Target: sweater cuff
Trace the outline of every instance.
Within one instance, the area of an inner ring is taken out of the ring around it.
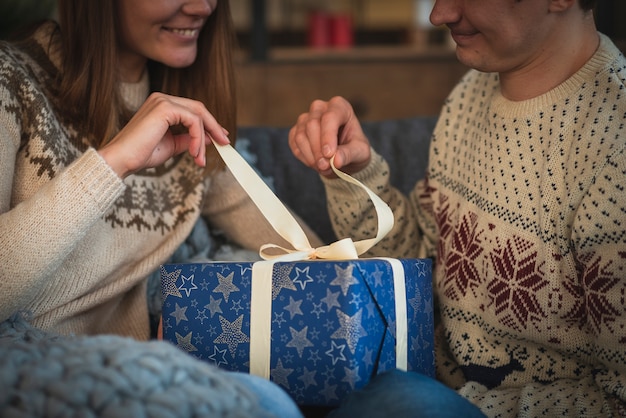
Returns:
[[[81,157],[68,167],[67,173],[71,178],[75,179],[76,184],[96,203],[98,210],[102,213],[106,212],[111,206],[122,194],[126,187],[123,181],[106,162],[95,149],[89,148]]]

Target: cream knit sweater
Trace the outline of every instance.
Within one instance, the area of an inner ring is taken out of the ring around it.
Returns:
[[[500,94],[497,75],[470,71],[448,97],[433,135],[427,180],[418,184],[408,199],[389,186],[389,166],[375,153],[370,166],[356,176],[391,204],[396,216],[396,227],[371,253],[401,257],[436,257],[435,285],[438,302],[437,357],[439,378],[481,407],[488,416],[573,416],[626,416],[626,60],[608,38],[602,37],[600,48],[587,64],[568,80],[543,96],[521,102],[510,102]],[[375,230],[365,198],[341,181],[326,180],[332,221],[339,236],[370,237]]]
[[[0,42],[0,266],[0,320],[6,319],[15,311],[24,310],[32,313],[34,326],[63,333],[91,334],[112,333],[146,339],[150,333],[146,299],[146,277],[166,261],[185,239],[202,213],[213,227],[219,228],[244,247],[257,250],[262,243],[273,242],[284,244],[227,170],[207,179],[186,153],[157,169],[151,169],[121,180],[87,142],[84,135],[60,120],[57,104],[48,86],[58,67],[54,44],[49,43],[54,25],[48,25],[38,31],[35,37],[19,48]],[[146,77],[140,84],[123,86],[127,101],[139,106],[148,94],[148,81]]]

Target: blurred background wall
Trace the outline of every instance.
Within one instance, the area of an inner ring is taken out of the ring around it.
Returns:
[[[433,27],[427,19],[434,0],[230,0],[238,40],[238,49],[236,55],[240,126],[263,125],[290,126],[314,99],[328,99],[335,95],[342,95],[352,102],[359,117],[365,121],[438,114],[447,94],[467,69],[456,60],[453,44],[449,39],[447,29]],[[7,38],[19,28],[55,15],[56,0],[0,0],[0,39]],[[622,50],[626,51],[626,0],[600,0],[595,14],[599,29],[611,37]]]
[[[374,120],[438,114],[447,94],[466,70],[456,59],[447,29],[433,27],[428,19],[434,0],[250,0],[231,2],[241,50],[238,62],[239,89],[239,120],[242,125],[291,125],[314,98],[327,99],[335,95],[342,95],[352,102],[361,120]],[[622,51],[626,50],[626,0],[600,0],[595,15],[599,29],[614,39]]]

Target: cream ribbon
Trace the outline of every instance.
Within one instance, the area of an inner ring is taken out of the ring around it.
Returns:
[[[232,146],[215,144],[218,152],[232,173],[279,235],[291,244],[295,250],[288,249],[272,244],[266,244],[261,247],[260,254],[263,259],[274,259],[278,261],[293,261],[316,258],[338,260],[344,260],[355,259],[375,245],[392,229],[394,222],[393,213],[386,203],[359,181],[336,169],[334,165],[334,156],[331,160],[331,166],[336,175],[345,181],[352,183],[365,190],[375,206],[378,217],[378,230],[375,238],[353,242],[351,238],[346,238],[329,245],[317,248],[312,248],[303,230],[292,215],[273,192],[244,159]],[[263,251],[270,248],[277,248],[282,250],[287,254],[276,256],[269,256]]]
[[[392,229],[394,222],[393,213],[387,204],[361,182],[335,168],[333,156],[330,166],[338,177],[361,188],[367,193],[375,207],[378,218],[378,228],[376,237],[355,242],[349,237],[318,248],[312,248],[306,235],[296,220],[273,192],[244,159],[231,145],[222,145],[215,143],[216,149],[233,175],[278,234],[293,246],[293,250],[271,244],[261,245],[260,256],[267,261],[253,263],[252,273],[253,277],[252,286],[250,340],[250,373],[270,379],[271,305],[272,273],[274,263],[280,261],[300,261],[310,259],[347,260],[356,259],[380,241]],[[403,370],[407,369],[407,315],[404,270],[400,261],[395,259],[383,258],[391,264],[394,278],[396,321],[396,367]],[[264,251],[271,248],[282,250],[284,254],[270,256]]]
[[[396,368],[406,371],[408,364],[408,315],[406,297],[406,288],[404,268],[400,260],[391,258],[380,258],[390,263],[392,268],[394,285],[394,297],[396,320]]]

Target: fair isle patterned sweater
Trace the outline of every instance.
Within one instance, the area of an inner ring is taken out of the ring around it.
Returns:
[[[396,216],[395,228],[370,254],[403,257],[436,257],[435,286],[438,300],[437,359],[438,378],[478,405],[486,415],[496,417],[535,416],[626,416],[626,60],[608,38],[602,37],[600,48],[589,62],[566,82],[542,96],[522,102],[510,102],[500,94],[497,75],[470,71],[448,97],[433,135],[427,180],[418,184],[408,199],[389,186],[389,166],[375,153],[371,164],[356,176],[388,201]],[[373,236],[375,229],[371,209],[361,194],[342,182],[326,180],[331,217],[339,237]]]
[[[149,320],[146,291],[146,278],[168,259],[189,234],[200,215],[205,215],[212,225],[246,248],[255,249],[267,241],[284,244],[231,175],[225,170],[207,179],[186,152],[158,169],[145,170],[122,181],[88,143],[84,135],[59,117],[58,104],[48,86],[58,69],[58,58],[55,54],[56,41],[49,47],[54,25],[48,24],[19,49],[7,43],[0,43],[0,266],[0,321],[19,310],[31,312],[34,326],[63,333],[88,334],[111,333],[145,339],[149,337]],[[138,108],[148,94],[148,80],[145,76],[141,83],[123,86],[123,93],[128,103]]]

